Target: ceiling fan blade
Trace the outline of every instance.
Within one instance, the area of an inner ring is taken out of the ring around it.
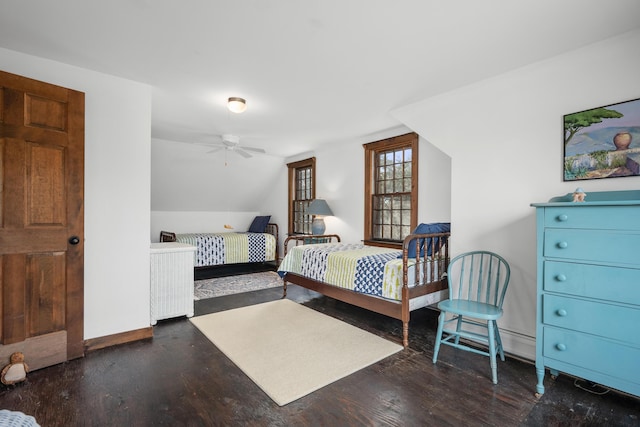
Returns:
[[[197,142],[195,143],[191,143],[190,145],[198,147],[217,148],[219,147],[222,148],[226,147],[219,142],[211,142],[207,143]]]
[[[224,147],[220,146],[222,147],[213,148],[215,149],[206,152],[206,154],[208,154],[218,152],[226,148]]]
[[[244,148],[238,147],[236,147],[233,151],[237,152],[239,154],[245,158],[249,158],[253,157],[252,155],[244,150]]]
[[[266,152],[263,148],[249,147],[243,146],[239,148],[241,148],[245,150],[251,151],[259,153],[261,153],[265,154]]]
[[[229,147],[233,147],[238,145],[239,143],[239,137],[235,135],[227,134],[221,136],[221,137],[223,144]]]

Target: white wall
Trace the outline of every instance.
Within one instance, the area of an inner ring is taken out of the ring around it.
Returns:
[[[640,187],[640,177],[632,177],[572,182],[562,182],[563,154],[563,115],[574,112],[640,97],[640,54],[640,31],[635,31],[497,77],[395,110],[394,116],[452,157],[452,250],[454,254],[473,249],[486,248],[504,255],[512,267],[512,280],[505,302],[505,315],[501,323],[506,350],[531,359],[534,358],[536,274],[535,212],[530,203],[547,201],[550,197],[571,192],[579,186],[591,191],[636,189]]]
[[[149,86],[0,48],[0,70],[85,92],[85,276],[84,338],[89,339],[150,326],[149,311],[150,142],[151,90]]]

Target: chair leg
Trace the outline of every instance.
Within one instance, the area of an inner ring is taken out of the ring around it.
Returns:
[[[439,315],[438,322],[438,326],[436,335],[436,339],[434,347],[433,361],[434,365],[437,361],[437,359],[441,343],[442,336],[444,324],[446,314],[443,310]]]
[[[456,332],[460,332],[462,327],[462,323],[463,317],[462,315],[458,315],[457,317],[456,328]],[[461,335],[457,334],[454,341],[456,345],[459,345],[460,336]]]
[[[505,361],[505,357],[504,353],[501,339],[498,326],[496,321],[493,321],[493,322],[495,329],[495,334],[498,352],[502,361],[504,362]]]
[[[494,384],[498,384],[497,377],[497,370],[496,353],[496,349],[494,321],[489,321],[489,324],[487,326],[489,341],[489,345],[490,363],[492,374],[492,380]]]

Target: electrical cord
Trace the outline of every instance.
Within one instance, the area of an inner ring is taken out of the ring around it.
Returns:
[[[580,384],[583,380],[579,379],[574,379],[574,386],[592,394],[599,395],[604,395],[611,390],[599,384],[590,381],[586,381],[587,387]],[[599,388],[599,391],[596,391],[595,388]]]

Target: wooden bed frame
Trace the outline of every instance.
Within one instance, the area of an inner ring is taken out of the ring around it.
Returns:
[[[407,348],[409,343],[410,299],[447,289],[446,273],[450,259],[448,244],[451,233],[437,233],[435,234],[415,234],[407,236],[404,240],[402,248],[403,260],[403,284],[401,301],[395,301],[357,292],[318,281],[290,272],[285,273],[283,278],[284,298],[286,297],[287,287],[287,282],[315,291],[329,297],[381,314],[403,321],[403,332],[402,345]],[[428,270],[431,275],[427,283],[418,284],[420,274],[415,274],[415,282],[413,287],[409,288],[408,266],[410,245],[417,249],[414,260],[422,262],[422,275],[426,277]],[[417,248],[419,239],[437,238],[438,243],[432,251],[440,256],[428,257],[425,249],[422,256]],[[287,244],[290,239],[321,238],[330,237],[326,236],[291,236],[285,242],[285,255],[287,248]],[[433,277],[436,271],[439,272],[439,277]],[[337,237],[338,243],[341,239],[336,235],[330,235]]]
[[[232,268],[239,271],[246,269],[250,269],[250,267],[262,264],[262,265],[266,265],[270,263],[274,263],[274,267],[270,269],[275,269],[279,261],[278,238],[279,240],[279,229],[277,223],[268,223],[266,227],[265,232],[274,236],[276,241],[275,252],[275,260],[258,263],[218,264],[220,265],[194,267],[194,273],[197,280],[206,278],[210,275],[206,273],[220,270]],[[176,242],[176,233],[164,231],[160,231],[160,242]]]

